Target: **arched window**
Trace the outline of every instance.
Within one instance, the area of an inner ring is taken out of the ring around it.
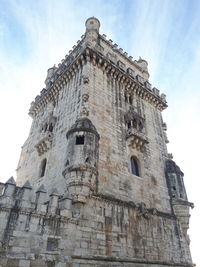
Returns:
[[[134,157],[132,155],[131,160],[131,173],[134,175],[139,176],[139,171],[138,160]]]
[[[40,170],[39,177],[43,177],[45,173],[46,166],[47,160],[45,159],[47,158],[43,159],[40,166]]]
[[[125,102],[128,102],[128,99],[126,93],[124,96],[125,98]]]

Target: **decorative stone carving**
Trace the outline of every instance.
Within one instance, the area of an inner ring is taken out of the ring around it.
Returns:
[[[87,94],[83,94],[82,96],[83,102],[87,102],[89,98],[89,95]]]
[[[138,209],[138,213],[137,216],[142,216],[147,219],[149,219],[148,210],[146,207],[146,204],[144,202],[140,202],[142,203],[139,203],[136,205]]]
[[[125,117],[126,131],[126,139],[128,143],[128,145],[135,149],[142,151],[144,150],[144,145],[148,142],[144,132],[144,118],[143,118],[137,113],[132,109],[127,112],[124,117]]]
[[[84,76],[82,77],[83,81],[83,84],[88,84],[89,82],[89,77]]]
[[[40,156],[46,152],[51,148],[53,138],[53,134],[50,132],[46,132],[41,134],[41,139],[35,146],[37,150],[39,156]]]
[[[127,72],[131,77],[135,78],[135,74],[134,69],[133,71],[130,67],[129,69],[128,67]]]
[[[118,61],[117,63],[120,69],[121,68],[123,70],[125,70],[125,66],[126,67],[124,63],[119,60]]]

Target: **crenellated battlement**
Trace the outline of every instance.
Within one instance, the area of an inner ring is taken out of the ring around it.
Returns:
[[[194,266],[182,257],[189,257],[188,252],[182,248],[182,252],[174,254],[175,249],[165,255],[165,248],[169,241],[169,236],[175,225],[177,234],[172,241],[171,246],[175,248],[185,237],[187,241],[187,234],[179,228],[177,219],[174,214],[166,213],[153,208],[147,208],[145,203],[135,203],[100,194],[95,194],[91,196],[89,201],[84,204],[75,202],[70,199],[67,193],[61,196],[55,188],[48,196],[43,184],[34,192],[29,182],[27,182],[21,187],[17,187],[13,178],[10,178],[4,185],[4,189],[3,193],[0,197],[0,214],[1,222],[0,227],[1,249],[1,264],[3,267],[12,265],[19,266],[26,264],[25,266],[31,266],[37,262],[42,266],[50,266],[47,264],[54,264],[54,266],[64,266],[64,264],[74,264],[80,261],[87,262],[88,266],[97,260],[100,265],[111,261],[111,254],[113,263],[120,261],[126,262],[123,264],[138,264],[138,256],[141,260],[140,263],[145,267],[155,263],[161,266],[171,266],[173,257],[173,266],[180,266],[191,267]],[[156,241],[162,244],[158,254],[155,246],[149,246]],[[151,235],[151,231],[157,224],[161,232],[153,230],[155,235]],[[129,252],[124,253],[128,241],[131,244]],[[109,241],[112,236],[112,242]],[[134,225],[134,233],[132,230]],[[142,252],[144,248],[146,252]],[[113,251],[117,251],[116,255]]]
[[[119,80],[127,85],[127,90],[129,91],[131,84],[137,85],[135,90],[136,94],[137,92],[146,99],[150,99],[150,104],[155,104],[161,111],[167,107],[166,96],[165,94],[160,94],[160,91],[156,87],[150,88],[152,87],[148,80],[149,76],[148,70],[147,68],[148,64],[146,60],[140,58],[137,60],[133,60],[132,56],[129,56],[127,52],[123,52],[123,48],[118,48],[118,45],[111,40],[107,40],[105,34],[102,35],[98,34],[95,44],[90,44],[90,36],[88,37],[88,33],[86,32],[72,49],[58,65],[58,67],[54,66],[47,71],[47,77],[45,81],[46,87],[41,90],[40,95],[36,96],[35,100],[32,103],[28,114],[34,117],[40,109],[50,101],[52,101],[56,103],[59,92],[63,86],[70,82],[74,75],[82,69],[84,65],[90,62],[95,66],[102,68],[108,75],[111,70],[112,75],[117,70],[119,73],[120,78]],[[108,46],[116,55],[112,54],[104,45]],[[99,37],[102,43],[102,45],[97,42]],[[120,60],[125,60],[124,63]],[[127,65],[126,67],[125,61]]]
[[[58,194],[57,190],[53,189],[49,195],[42,184],[36,191],[34,191],[28,180],[21,188],[17,186],[12,176],[3,186],[2,194],[0,196],[0,208],[1,210],[17,208],[19,213],[27,213],[34,214],[38,216],[46,214],[49,215],[54,215],[59,214],[58,210],[60,209],[60,204],[62,207],[62,196]]]

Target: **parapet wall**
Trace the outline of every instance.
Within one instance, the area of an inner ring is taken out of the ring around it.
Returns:
[[[175,215],[161,212],[151,207],[146,207],[145,203],[136,203],[123,201],[103,195],[96,195],[90,196],[85,204],[79,203],[74,203],[66,196],[60,196],[55,189],[48,197],[43,185],[34,194],[28,181],[22,188],[16,187],[13,179],[9,180],[4,187],[3,194],[0,198],[0,238],[1,242],[0,255],[0,263],[2,267],[9,266],[94,266],[178,266],[192,266],[188,243],[180,224]]]

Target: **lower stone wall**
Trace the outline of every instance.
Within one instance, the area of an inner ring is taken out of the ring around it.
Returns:
[[[71,262],[58,262],[55,260],[49,260],[37,259],[33,260],[15,259],[1,259],[1,263],[0,266],[3,267],[57,267],[123,267],[146,267],[150,266],[155,267],[160,267],[164,266],[169,267],[173,266],[174,267],[191,267],[195,265],[191,264],[179,264],[167,262],[149,261],[135,259],[127,259],[115,260],[112,258],[106,260],[106,259],[102,260],[98,259],[89,260],[89,259],[83,257],[82,259],[74,259],[69,261]]]
[[[40,206],[28,206],[26,201],[21,207],[18,201],[14,207],[6,207],[0,206],[1,230],[0,267],[10,266],[29,267],[35,267],[44,266],[51,267],[55,266],[66,267],[79,267],[87,266],[91,267],[116,266],[127,266],[142,267],[151,266],[155,267],[160,266],[193,266],[190,254],[188,242],[179,222],[174,215],[161,212],[151,208],[147,208],[144,203],[125,202],[104,196],[97,195],[90,198],[86,204],[78,203],[72,203],[70,199],[59,199],[59,196],[53,195],[50,202],[38,208]]]

